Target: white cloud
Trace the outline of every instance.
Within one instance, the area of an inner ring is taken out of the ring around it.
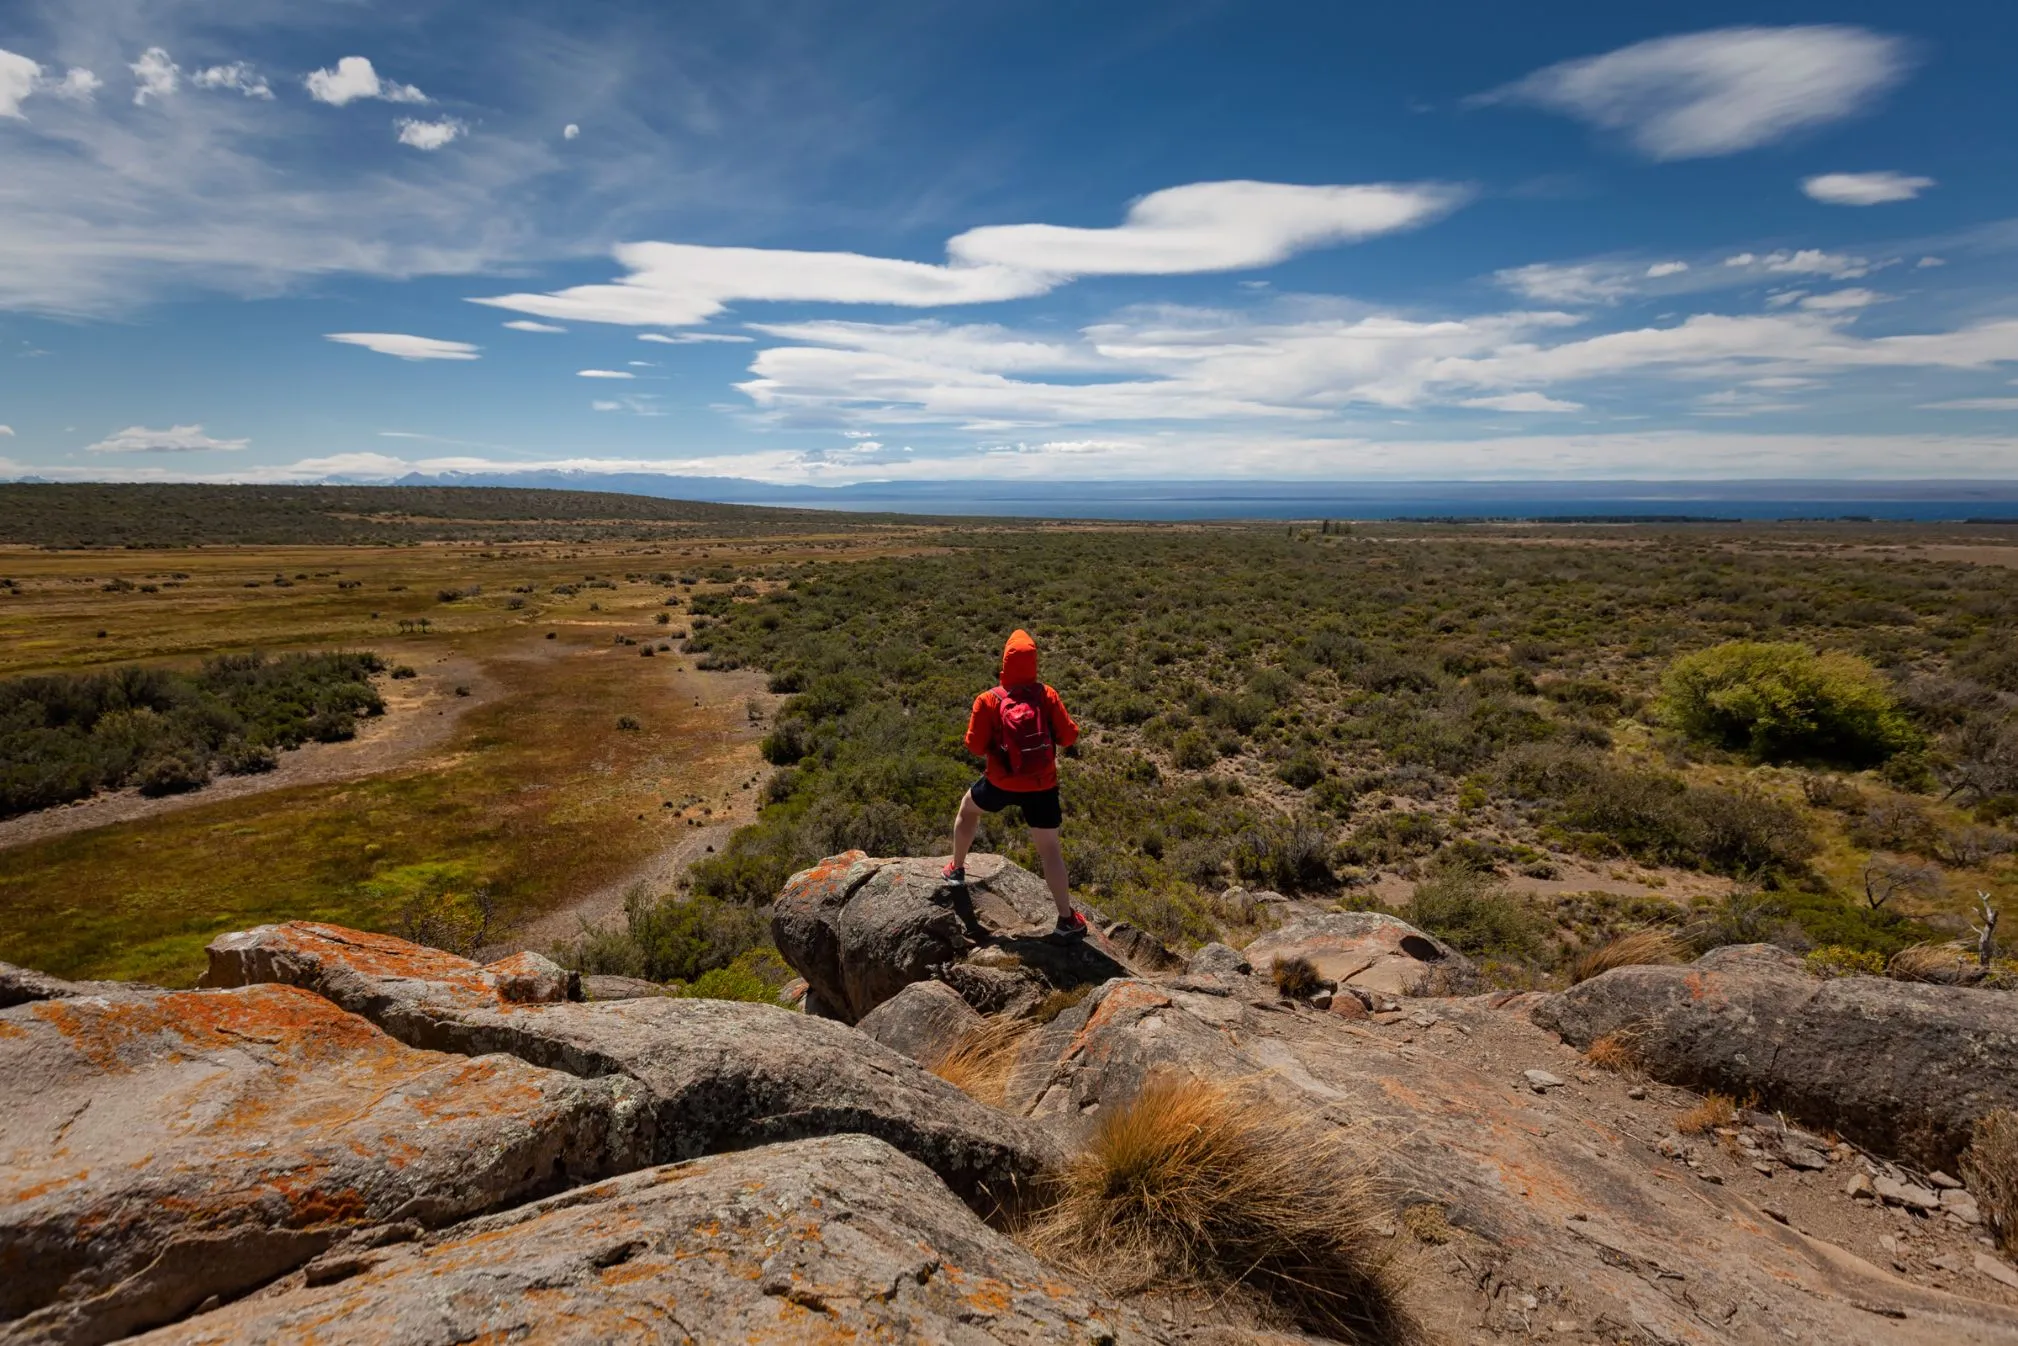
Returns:
[[[15,432],[11,426],[0,424],[0,437],[15,437]]]
[[[751,343],[755,338],[740,334],[705,332],[683,332],[675,334],[644,333],[637,336],[640,341],[661,344],[743,343]]]
[[[1867,289],[1854,287],[1843,290],[1807,296],[1799,302],[1803,309],[1828,312],[1858,309],[1884,300],[1886,296]]]
[[[1905,75],[1908,63],[1905,45],[1898,40],[1848,25],[1736,27],[1649,40],[1598,56],[1561,62],[1472,101],[1476,103],[1524,103],[1563,113],[1606,130],[1622,132],[1639,151],[1659,161],[1714,156],[1751,149],[1851,115]]]
[[[1780,250],[1763,256],[1746,252],[1727,257],[1722,264],[1728,268],[1746,268],[1781,274],[1803,274],[1822,275],[1839,280],[1860,278],[1889,263],[1874,263],[1868,259],[1841,254],[1833,254],[1817,249]]]
[[[268,81],[246,62],[241,61],[228,64],[209,67],[198,72],[192,78],[192,83],[201,88],[235,90],[249,98],[271,101],[274,96]]]
[[[1570,264],[1536,263],[1496,272],[1494,278],[1501,285],[1537,302],[1568,305],[1614,303],[1634,292],[1634,278],[1616,267],[1598,263]]]
[[[442,360],[465,361],[478,359],[479,347],[468,343],[405,334],[385,333],[325,333],[329,341],[362,347],[375,352],[411,361]]]
[[[622,380],[635,379],[635,375],[627,371],[596,369],[585,369],[577,371],[577,377],[593,379]]]
[[[1457,404],[1464,407],[1523,413],[1577,412],[1586,409],[1582,403],[1551,398],[1541,393],[1529,391],[1509,394],[1463,399]]]
[[[313,71],[304,79],[305,86],[313,99],[336,107],[361,99],[377,99],[397,103],[421,104],[431,101],[416,87],[382,79],[367,57],[347,56],[339,60],[335,67]]]
[[[434,121],[427,121],[412,119],[400,119],[396,122],[398,143],[424,151],[438,150],[466,133],[466,125],[453,117]]]
[[[1124,422],[1263,423],[1334,418],[1360,408],[1410,411],[1470,405],[1500,411],[1572,410],[1579,385],[1637,380],[1635,392],[1658,400],[1660,383],[1731,385],[1783,393],[1859,369],[1980,369],[2018,362],[2018,321],[1994,321],[1950,331],[1866,338],[1851,330],[1852,312],[1787,311],[1745,315],[1698,314],[1675,324],[1563,337],[1581,320],[1555,312],[1513,312],[1437,321],[1352,310],[1329,316],[1311,300],[1285,305],[1283,318],[1172,308],[1134,310],[1068,338],[1039,337],[980,324],[808,322],[761,329],[792,344],[759,350],[740,388],[764,423],[800,427],[858,424],[939,424],[979,433],[1011,427]]]
[[[1922,191],[1935,185],[1934,179],[1885,171],[1860,173],[1831,173],[1808,177],[1801,182],[1803,193],[1820,203],[1848,206],[1869,206],[1915,199]]]
[[[835,252],[815,252],[649,242],[620,245],[614,255],[631,272],[617,283],[578,286],[549,294],[511,294],[474,301],[542,317],[635,325],[682,326],[703,322],[735,300],[867,303],[920,307],[995,302],[1041,295],[1077,275],[1193,273],[1269,265],[1310,247],[1360,239],[1425,223],[1459,204],[1462,190],[1439,184],[1338,186],[1300,186],[1251,182],[1218,182],[1167,189],[1137,200],[1123,225],[1105,230],[1022,224],[974,229],[949,240],[947,265]]]
[[[1921,269],[1938,267],[1946,265],[1945,259],[1935,256],[1922,256],[1915,265]]]
[[[631,360],[626,363],[633,367],[657,367],[654,362],[642,360]]]
[[[136,79],[137,87],[132,101],[137,105],[143,105],[151,98],[160,98],[174,94],[179,86],[180,68],[171,60],[167,51],[160,47],[149,47],[129,67]]]
[[[527,319],[506,321],[502,324],[506,329],[537,333],[562,333],[568,330],[564,327]]]
[[[238,451],[249,447],[250,439],[217,439],[204,435],[202,425],[180,425],[160,430],[139,426],[131,426],[118,431],[87,447],[87,451],[97,453],[174,453],[212,451]]]
[[[1650,279],[1657,279],[1689,271],[1689,264],[1682,261],[1667,261],[1650,265],[1645,272],[1645,276]]]
[[[562,135],[564,140],[571,141],[577,139],[580,134],[580,128],[577,124],[569,123],[563,129]]]
[[[590,403],[592,411],[603,412],[611,412],[623,409],[623,405],[620,401],[606,400],[594,400]]]
[[[38,89],[41,68],[38,62],[8,50],[0,49],[0,116],[18,119],[24,118],[19,105]]]
[[[974,228],[949,240],[947,253],[957,264],[1002,266],[1057,276],[1190,274],[1267,267],[1312,248],[1357,241],[1422,225],[1451,211],[1465,199],[1463,189],[1435,183],[1310,186],[1248,181],[1196,183],[1153,192],[1132,204],[1122,225],[1106,229],[1027,224]]]
[[[1765,298],[1765,303],[1768,308],[1781,308],[1800,301],[1807,296],[1807,291],[1799,289],[1791,289],[1770,294]]]
[[[74,67],[68,69],[62,81],[42,86],[55,96],[79,102],[89,102],[103,85],[103,81],[89,69]]]
[[[1981,411],[2018,411],[2018,397],[1985,397],[1948,400],[1919,404],[1919,409]]]

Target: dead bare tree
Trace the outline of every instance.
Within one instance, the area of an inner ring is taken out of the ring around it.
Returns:
[[[1939,892],[1941,873],[1936,866],[1913,863],[1893,856],[1873,855],[1867,859],[1862,871],[1862,877],[1867,903],[1871,911],[1881,909],[1892,899],[1901,894],[1928,898]]]
[[[1980,966],[1987,969],[1991,966],[1996,953],[1995,930],[2000,915],[1991,904],[1989,894],[1979,890],[1977,896],[1983,924],[1979,926],[1972,924],[1971,929],[1977,936],[1977,949]]]

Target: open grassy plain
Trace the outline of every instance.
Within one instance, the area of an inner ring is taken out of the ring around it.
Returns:
[[[828,533],[723,540],[689,527],[682,540],[518,545],[283,546],[93,551],[0,549],[0,678],[160,665],[190,669],[215,654],[368,649],[384,658],[385,715],[362,720],[356,740],[287,751],[270,775],[220,778],[206,789],[147,800],[131,790],[0,822],[0,958],[63,973],[188,983],[202,970],[201,945],[221,930],[291,916],[476,936],[486,907],[489,936],[624,879],[700,824],[750,815],[765,692],[754,675],[699,672],[677,653],[689,596],[764,584],[763,573],[825,554],[881,554],[917,546],[905,536],[831,525]]]
[[[281,753],[277,770],[154,799],[130,790],[0,821],[0,957],[65,973],[189,981],[211,935],[261,920],[313,916],[469,946],[519,929],[543,943],[563,938],[578,911],[614,920],[634,879],[666,890],[691,856],[692,908],[631,903],[634,929],[574,949],[575,962],[608,971],[719,966],[763,937],[735,908],[766,902],[793,869],[852,846],[883,854],[942,852],[951,805],[976,770],[958,743],[969,698],[992,680],[1001,639],[1024,625],[1087,734],[1065,769],[1068,864],[1082,894],[1176,944],[1251,934],[1270,918],[1232,886],[1351,906],[1391,906],[1479,956],[1509,985],[1561,980],[1600,941],[1653,925],[1702,943],[1772,938],[1841,964],[1966,936],[1979,891],[2001,905],[2018,889],[2018,540],[2008,528],[1898,525],[959,524],[783,514],[623,517],[625,503],[358,494],[333,495],[214,494],[164,515],[175,539],[231,545],[0,552],[0,678],[174,665],[245,651],[374,651],[387,714],[360,720],[356,739]],[[361,517],[400,543],[245,544],[307,509],[309,536]],[[144,496],[113,495],[110,531],[134,544],[151,537]],[[1030,862],[1020,828],[995,820],[981,843]],[[91,501],[71,501],[63,529],[90,533]]]

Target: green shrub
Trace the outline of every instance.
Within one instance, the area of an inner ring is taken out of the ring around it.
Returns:
[[[1406,921],[1436,936],[1472,958],[1539,960],[1544,954],[1543,924],[1521,900],[1509,894],[1502,881],[1492,874],[1459,865],[1442,867],[1417,886],[1401,914]]]
[[[796,974],[776,950],[767,944],[746,950],[727,965],[705,971],[677,992],[684,997],[776,1004],[779,992]]]
[[[659,982],[692,981],[707,972],[728,966],[742,954],[769,944],[769,921],[762,913],[746,905],[722,901],[709,896],[651,898],[641,885],[626,895],[624,931],[586,930],[573,942],[555,950],[556,961],[578,970],[641,977]]]
[[[1801,644],[1733,641],[1677,659],[1664,676],[1661,708],[1669,721],[1697,740],[1744,753],[1759,761],[1833,763],[1851,767],[1872,766],[1913,745],[1918,739],[1881,675],[1865,660],[1844,652],[1819,653]]]
[[[1853,975],[1884,976],[1887,958],[1876,951],[1857,949],[1841,945],[1829,945],[1812,950],[1805,955],[1804,964],[1810,973],[1819,977],[1830,978]]]

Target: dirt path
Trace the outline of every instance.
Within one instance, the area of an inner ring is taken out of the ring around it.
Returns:
[[[134,788],[104,793],[80,801],[0,821],[0,850],[114,824],[147,819],[180,810],[287,788],[358,778],[384,773],[442,745],[465,713],[496,698],[503,689],[471,658],[453,654],[424,667],[413,680],[380,680],[386,714],[360,722],[355,739],[333,744],[311,743],[279,755],[275,770],[252,776],[220,776],[203,788],[182,794],[148,798]],[[457,696],[455,688],[466,687],[469,695]]]

